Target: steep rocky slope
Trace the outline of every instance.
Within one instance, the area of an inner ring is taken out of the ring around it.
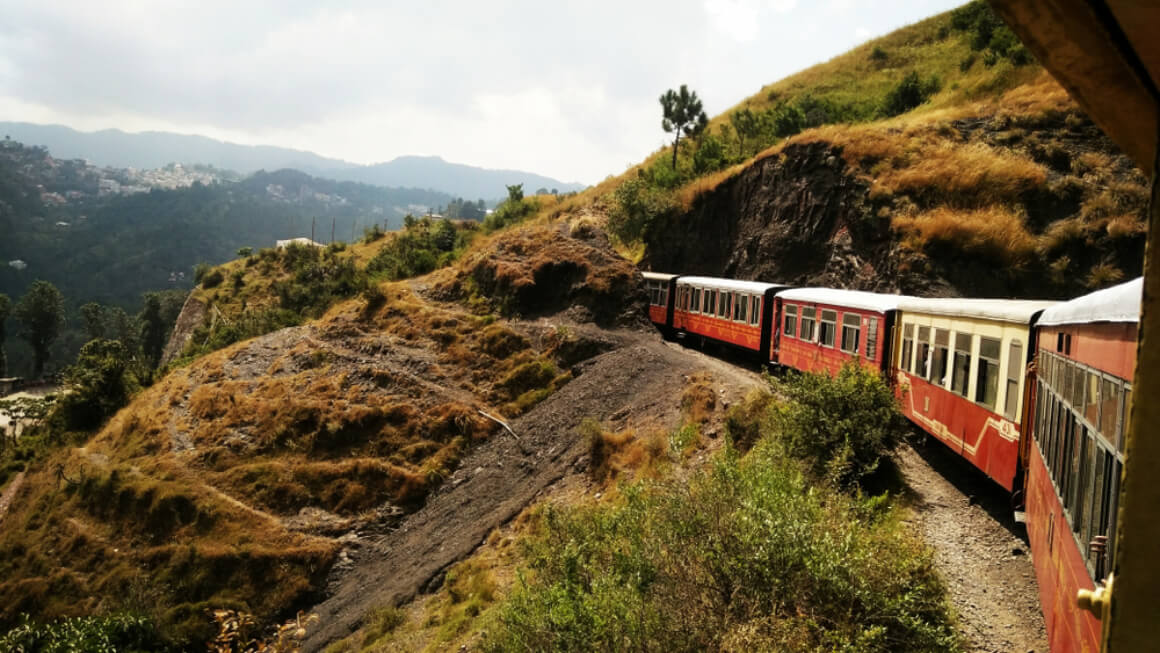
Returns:
[[[1142,268],[1144,221],[1147,190],[1144,177],[1046,74],[991,101],[860,126],[832,126],[809,130],[761,154],[755,161],[696,197],[688,211],[664,214],[650,228],[644,265],[658,270],[917,294],[1025,297],[1069,297],[1118,280]]]

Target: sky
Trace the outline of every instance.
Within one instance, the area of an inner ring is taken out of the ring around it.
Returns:
[[[0,120],[65,125],[85,131],[113,128],[134,132],[152,130],[197,134],[233,142],[291,147],[357,163],[374,163],[409,154],[428,155],[477,166],[532,171],[566,181],[595,183],[636,163],[670,140],[661,128],[660,94],[683,83],[697,92],[711,116],[729,108],[771,82],[839,54],[868,39],[958,5],[966,0],[590,0],[583,2],[342,0],[322,3],[296,0],[0,0]]]

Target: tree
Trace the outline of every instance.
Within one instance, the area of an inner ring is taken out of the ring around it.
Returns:
[[[508,192],[508,196],[507,201],[512,202],[519,202],[523,200],[524,196],[522,186],[524,185],[522,184],[509,185],[505,185]]]
[[[7,295],[0,293],[0,377],[6,376],[7,370],[7,361],[5,347],[6,332],[5,323],[12,310],[11,300]]]
[[[72,391],[62,398],[62,409],[70,427],[77,429],[92,429],[98,427],[103,420],[128,403],[128,399],[137,386],[130,370],[131,356],[129,351],[120,341],[100,339],[91,341],[82,347],[75,364],[66,371],[66,379]]]
[[[80,311],[84,325],[84,329],[87,340],[94,340],[104,338],[105,323],[105,319],[103,307],[98,302],[89,302],[80,307]]]
[[[747,155],[744,145],[747,139],[758,138],[762,129],[762,123],[761,116],[748,108],[744,108],[730,113],[730,122],[737,136],[739,156],[744,159]]]
[[[702,102],[694,91],[689,91],[686,85],[682,84],[677,92],[669,88],[659,99],[663,111],[662,128],[667,133],[674,133],[673,154],[672,166],[676,170],[679,143],[682,135],[690,137],[698,135],[708,124],[708,117],[703,109]]]
[[[34,359],[34,377],[40,377],[48,360],[50,347],[57,338],[64,321],[63,297],[58,289],[48,281],[38,280],[32,284],[15,308],[14,315],[21,324],[20,337],[26,340],[33,349]]]
[[[161,300],[158,293],[145,293],[143,301],[143,307],[139,319],[141,326],[141,339],[143,352],[151,370],[158,366],[165,343],[166,325],[162,317]]]

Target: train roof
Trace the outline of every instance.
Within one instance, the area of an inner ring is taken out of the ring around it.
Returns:
[[[789,287],[781,284],[752,281],[744,281],[710,277],[682,276],[677,281],[678,285],[689,284],[724,290],[752,293],[763,293],[770,289]]]
[[[899,302],[904,299],[913,299],[908,296],[852,290],[847,290],[816,287],[796,288],[779,292],[778,297],[784,300],[812,302],[880,312],[884,312],[898,309]]]
[[[642,275],[646,280],[659,281],[668,281],[677,276],[678,275],[665,273],[644,271]]]
[[[1043,326],[1105,322],[1139,322],[1140,315],[1143,281],[1142,277],[1131,281],[1085,295],[1069,301],[1058,304],[1042,313],[1037,323]]]
[[[1028,324],[1037,313],[1058,304],[1052,301],[1029,300],[957,298],[926,298],[906,297],[899,301],[898,307],[901,311],[956,317],[975,318],[1023,324]]]

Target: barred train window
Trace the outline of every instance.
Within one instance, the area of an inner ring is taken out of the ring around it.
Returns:
[[[1100,423],[1099,430],[1109,443],[1115,444],[1116,442],[1120,410],[1119,397],[1119,384],[1111,379],[1104,379],[1101,396]]]
[[[953,366],[951,390],[963,397],[967,397],[969,386],[972,335],[957,333],[955,339],[955,348]]]
[[[872,361],[876,360],[877,350],[878,320],[879,319],[871,317],[869,321],[867,329],[865,355],[868,360]]]
[[[717,291],[713,289],[706,289],[704,294],[705,298],[703,312],[704,314],[712,316],[715,312],[716,308]]]
[[[718,294],[717,317],[725,317],[728,313],[729,307],[729,303],[731,299],[731,293],[727,292],[721,292]]]
[[[761,297],[757,296],[752,296],[750,304],[750,314],[749,323],[756,326],[759,322],[761,309]]]
[[[668,304],[669,288],[668,282],[662,282],[660,293],[660,300],[659,304],[667,307]]]
[[[739,312],[738,320],[743,323],[748,321],[748,310],[750,303],[750,297],[746,296],[743,296],[738,300]]]
[[[802,307],[801,334],[800,336],[802,340],[809,342],[815,342],[815,325],[816,307]]]
[[[747,302],[745,295],[732,295],[731,316],[729,319],[736,321],[740,319],[740,305]]]
[[[1015,420],[1017,416],[1019,402],[1021,398],[1020,385],[1023,373],[1023,359],[1021,342],[1015,340],[1009,343],[1006,380],[1006,392],[1004,414],[1008,419]]]
[[[784,305],[784,318],[783,335],[790,337],[795,337],[796,333],[797,313],[797,305]]]
[[[841,344],[840,348],[844,352],[852,354],[858,354],[860,341],[861,329],[861,316],[857,314],[848,313],[843,315],[842,322]]]
[[[837,312],[832,310],[822,310],[819,332],[819,340],[822,345],[828,347],[834,347],[836,336]]]
[[[902,334],[902,348],[899,368],[908,372],[912,372],[913,348],[914,341],[913,337],[914,333],[914,324],[904,324]]]
[[[1099,425],[1100,387],[1100,376],[1093,372],[1088,372],[1086,376],[1085,385],[1085,402],[1083,405],[1083,414],[1088,423],[1092,425]]]
[[[918,329],[918,349],[914,373],[928,380],[930,379],[930,327],[920,326]]]
[[[999,370],[1001,346],[1000,340],[990,338],[980,337],[979,356],[977,364],[977,378],[975,396],[975,401],[994,410],[996,405],[999,383]]]
[[[931,382],[941,387],[946,387],[949,356],[949,330],[935,328],[934,331],[934,346],[932,363],[933,367]]]

